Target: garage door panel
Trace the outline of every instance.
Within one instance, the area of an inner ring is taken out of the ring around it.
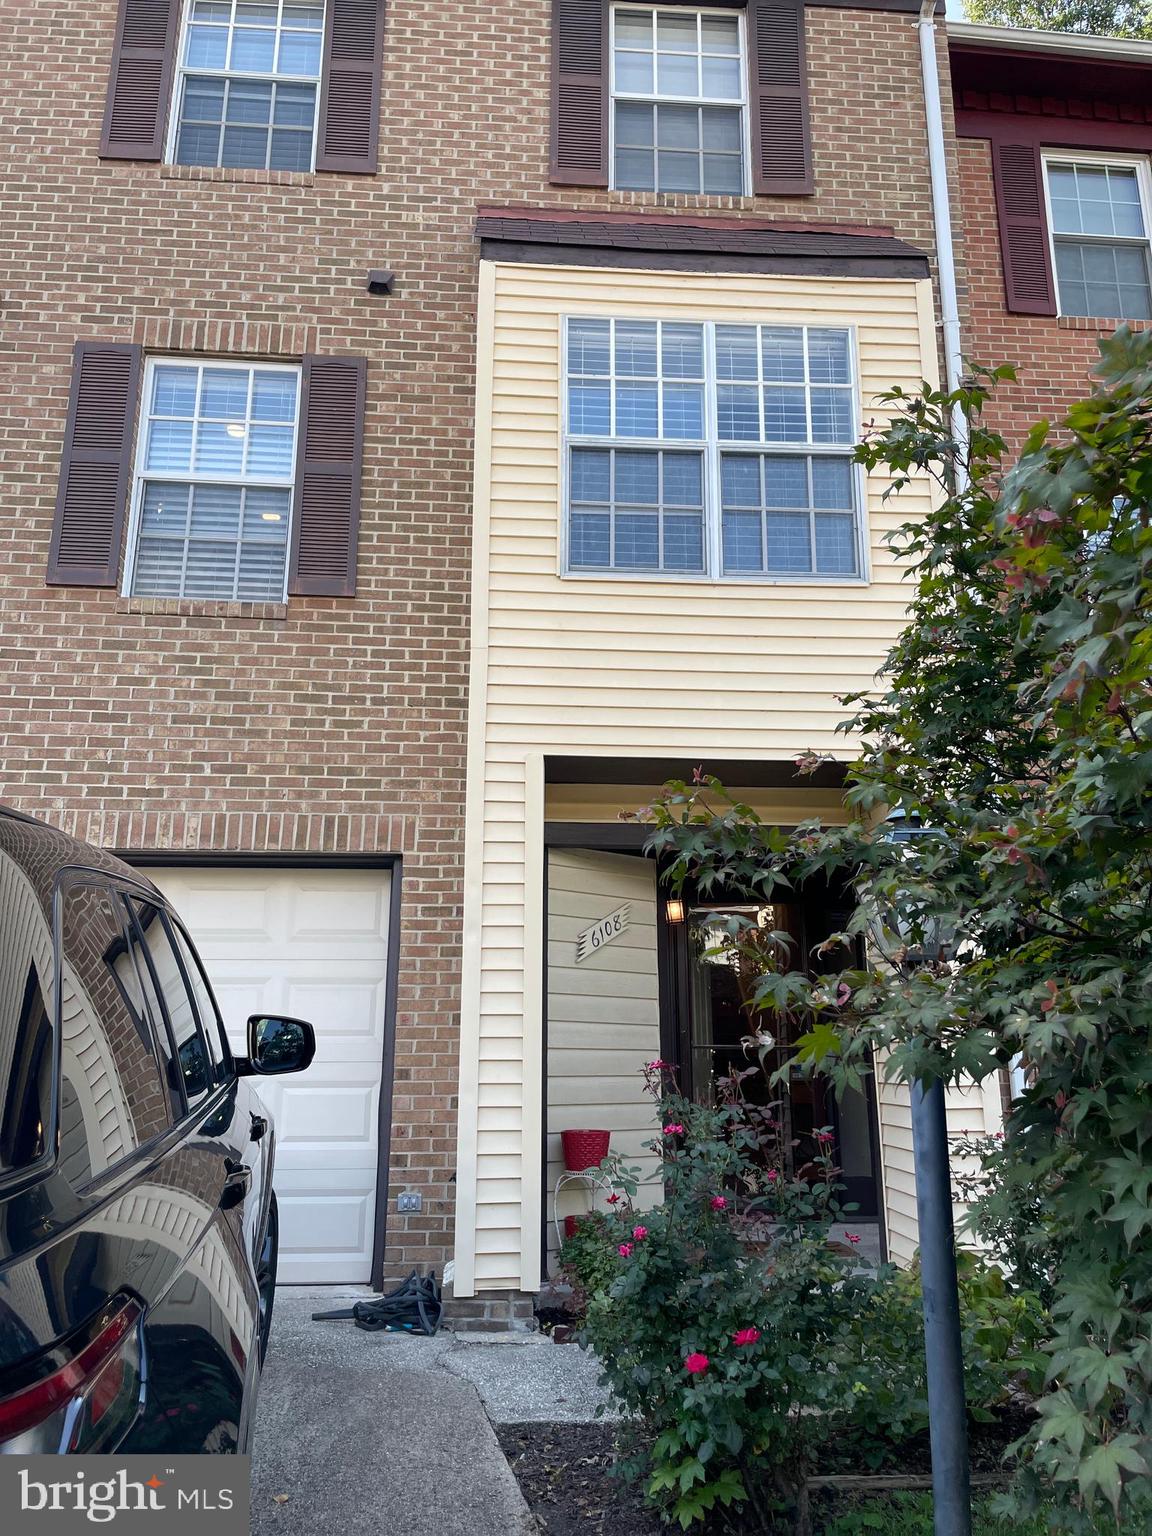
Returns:
[[[180,872],[175,880],[166,880],[162,887],[173,901],[190,930],[195,930],[205,944],[227,944],[239,951],[251,952],[252,944],[267,948],[275,946],[277,922],[273,908],[277,903],[265,883],[238,875],[235,881],[216,877],[206,882],[196,878],[197,872]],[[179,901],[169,888],[174,886],[178,889]]]
[[[379,974],[379,967],[359,977],[354,974],[359,967],[347,965],[342,976],[322,977],[314,974],[286,977],[286,1010],[290,1015],[306,1019],[324,1029],[326,1040],[339,1040],[353,1048],[364,1041],[378,1057],[385,1030],[385,981]]]
[[[235,1051],[245,1051],[246,1018],[253,1013],[282,1013],[310,1020],[317,1033],[317,1057],[307,1073],[282,1079],[259,1079],[254,1085],[275,1120],[277,1144],[275,1182],[281,1213],[280,1279],[288,1283],[364,1282],[370,1277],[378,1162],[378,1110],[386,1020],[389,876],[379,870],[149,869],[149,873],[183,916],[208,970]]]
[[[295,884],[287,893],[289,908],[285,923],[291,943],[310,940],[330,941],[336,939],[344,948],[362,943],[374,948],[386,946],[388,915],[385,890],[365,891],[363,881],[334,881],[323,889],[312,885]]]
[[[373,1149],[376,1143],[377,1095],[375,1088],[364,1084],[332,1082],[310,1086],[284,1086],[277,1119],[278,1133],[282,1143],[360,1144],[367,1149]]]

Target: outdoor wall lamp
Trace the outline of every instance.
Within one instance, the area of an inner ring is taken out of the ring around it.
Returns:
[[[666,919],[669,924],[675,925],[683,923],[685,914],[684,902],[678,898],[671,898],[666,901]]]

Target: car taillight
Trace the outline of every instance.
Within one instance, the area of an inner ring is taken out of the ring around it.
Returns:
[[[37,1454],[113,1451],[139,1412],[144,1377],[140,1327],[142,1309],[135,1299],[117,1296],[80,1337],[49,1352],[27,1381],[0,1399],[0,1453]]]

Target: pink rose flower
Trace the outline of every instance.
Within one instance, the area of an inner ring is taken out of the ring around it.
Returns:
[[[684,1362],[684,1368],[691,1375],[701,1375],[708,1369],[710,1362],[708,1357],[703,1353],[695,1352],[688,1355]]]
[[[777,1170],[773,1169],[768,1169],[765,1176],[769,1182],[776,1182],[779,1178],[779,1174]]]
[[[737,1331],[733,1335],[733,1343],[738,1346],[752,1345],[759,1341],[761,1334],[759,1329],[755,1327],[749,1327]]]
[[[674,1122],[670,1122],[663,1126],[663,1134],[667,1136],[683,1134],[684,1130],[683,1124]]]
[[[856,1244],[860,1243],[861,1239],[861,1234],[847,1233],[845,1235],[849,1243]]]
[[[711,1198],[711,1204],[712,1210],[720,1211],[726,1209],[728,1202],[724,1196],[718,1195]]]
[[[642,1225],[638,1225],[633,1230],[632,1235],[635,1240],[640,1241],[647,1237],[648,1233],[648,1229]]]
[[[646,1070],[651,1071],[662,1071],[671,1070],[671,1064],[659,1058],[646,1063]]]
[[[633,1243],[626,1242],[619,1245],[618,1252],[621,1257],[627,1258],[633,1253]]]
[[[613,1193],[606,1197],[607,1203],[611,1205],[614,1205],[619,1202],[620,1198],[619,1194]]]
[[[827,1130],[816,1131],[816,1139],[820,1144],[825,1145],[832,1142],[834,1138],[832,1133]]]

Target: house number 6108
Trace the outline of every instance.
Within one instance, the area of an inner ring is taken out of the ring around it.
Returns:
[[[630,917],[630,905],[626,904],[620,907],[577,935],[576,962],[582,962],[621,936],[628,928]]]

